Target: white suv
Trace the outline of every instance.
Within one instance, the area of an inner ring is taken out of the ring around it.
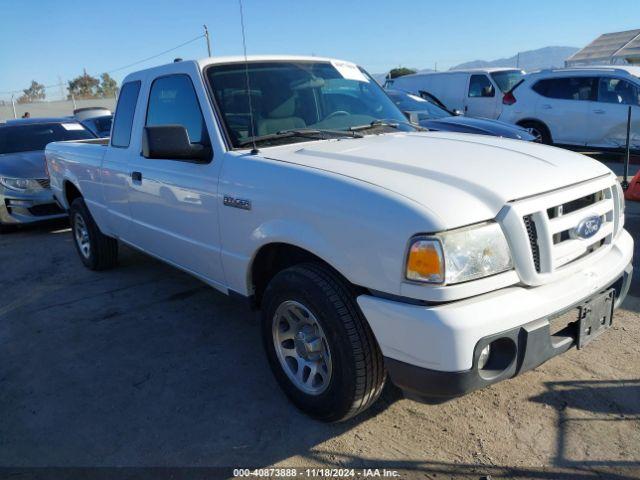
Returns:
[[[544,70],[526,75],[520,83],[504,96],[501,120],[535,130],[544,143],[616,149],[625,146],[628,106],[632,106],[631,146],[635,149],[640,148],[640,67],[616,66]]]

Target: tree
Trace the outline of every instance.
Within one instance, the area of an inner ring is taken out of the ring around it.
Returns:
[[[86,69],[83,74],[68,82],[68,89],[69,93],[68,98],[70,99],[72,96],[77,99],[85,99],[96,98],[97,94],[97,91],[100,81],[96,78],[87,74]]]
[[[402,76],[416,73],[416,70],[408,68],[402,67],[391,69],[387,77],[388,78],[393,79]]]
[[[40,101],[45,99],[45,85],[41,84],[34,80],[33,79],[29,88],[23,90],[23,94],[18,99],[18,103],[30,103],[36,101]]]
[[[115,97],[119,90],[117,82],[106,72],[101,75],[101,79],[100,84],[97,88],[97,94],[102,97],[111,98]]]

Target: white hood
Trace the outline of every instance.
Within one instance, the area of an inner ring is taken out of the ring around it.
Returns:
[[[598,162],[585,156],[565,150],[529,142],[480,135],[429,132],[425,133],[398,133],[368,136],[358,139],[344,139],[274,147],[261,151],[265,157],[322,170],[354,178],[389,190],[415,201],[427,208],[438,217],[443,228],[452,228],[494,218],[506,202],[542,193],[611,173],[609,169]]]

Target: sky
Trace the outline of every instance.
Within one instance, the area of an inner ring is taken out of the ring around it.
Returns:
[[[584,46],[602,33],[640,28],[640,1],[636,0],[507,0],[451,0],[447,1],[415,0],[243,0],[248,54],[299,54],[335,57],[356,62],[372,73],[383,73],[396,66],[445,69],[462,62],[479,59],[491,60],[546,46]],[[184,43],[203,33],[202,25],[206,23],[210,31],[213,55],[235,55],[243,53],[238,0],[109,0],[102,2],[66,0],[0,0],[3,16],[0,32],[0,98],[10,98],[10,91],[26,88],[32,79],[49,86],[73,78],[85,71],[96,76],[107,70],[119,82],[130,72],[172,61],[176,56],[186,59],[207,57],[206,43],[203,38],[151,60],[125,68],[121,68]],[[60,97],[60,87],[46,90],[49,98]]]

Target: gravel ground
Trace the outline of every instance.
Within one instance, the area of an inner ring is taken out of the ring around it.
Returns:
[[[98,274],[82,268],[67,228],[56,226],[25,230],[0,237],[0,436],[0,467],[0,477],[27,478],[36,471],[20,467],[173,467],[177,468],[223,466],[340,466],[397,469],[422,478],[491,478],[514,477],[541,479],[640,478],[640,289],[636,279],[632,294],[616,316],[614,328],[581,351],[573,350],[517,378],[442,405],[426,405],[399,398],[391,388],[371,412],[343,424],[327,425],[310,420],[293,408],[276,385],[264,360],[255,313],[186,275],[132,250],[122,249],[120,268]],[[627,225],[637,239],[640,225],[640,203],[628,207]],[[120,477],[123,471],[115,471],[108,478]]]

